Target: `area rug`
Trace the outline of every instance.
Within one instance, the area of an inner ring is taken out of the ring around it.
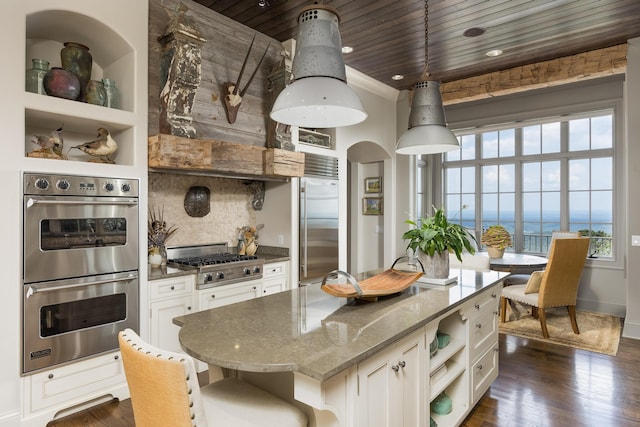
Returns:
[[[617,354],[621,333],[621,319],[615,316],[583,311],[577,311],[577,321],[580,332],[577,336],[573,333],[569,317],[566,308],[559,308],[547,309],[547,326],[550,338],[546,339],[543,338],[539,320],[533,318],[529,309],[517,304],[514,308],[518,315],[513,314],[511,307],[507,307],[507,320],[503,323],[499,322],[499,332],[506,334],[572,347],[613,356]]]

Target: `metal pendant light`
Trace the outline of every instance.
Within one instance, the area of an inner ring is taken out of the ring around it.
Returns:
[[[298,32],[292,68],[292,77],[294,81],[283,89],[274,102],[270,116],[273,120],[281,123],[309,128],[326,128],[346,126],[359,123],[366,119],[367,115],[357,94],[347,86],[344,61],[342,55],[342,44],[338,26],[340,20],[336,10],[327,6],[314,4],[314,5],[303,8],[298,17]]]
[[[425,0],[425,70],[423,74],[427,79],[415,84],[412,99],[408,130],[398,139],[395,153],[409,155],[432,154],[451,151],[459,148],[459,143],[456,137],[446,126],[446,119],[440,91],[440,82],[433,80],[429,80],[428,63],[428,1]]]

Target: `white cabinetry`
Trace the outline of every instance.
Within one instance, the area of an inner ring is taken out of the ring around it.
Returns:
[[[195,311],[194,298],[195,275],[185,275],[150,281],[148,285],[149,289],[150,324],[150,343],[160,348],[176,352],[182,352],[178,337],[180,328],[173,323],[173,318],[185,315]]]
[[[483,293],[476,301],[470,317],[470,341],[469,345],[470,351],[472,390],[472,404],[476,403],[481,397],[498,375],[498,303],[499,291],[494,290]]]
[[[355,420],[354,425],[365,427],[390,426],[427,426],[431,415],[439,427],[459,426],[472,408],[487,390],[498,375],[498,300],[501,284],[481,291],[458,307],[454,308],[360,363],[353,369],[341,373],[340,381],[325,381],[322,386],[322,396],[341,396],[342,400],[356,402],[353,406],[347,404],[340,408],[334,403],[326,403],[343,424],[348,420]],[[431,402],[443,392],[452,400],[452,410],[445,414],[436,414],[430,411]],[[436,334],[436,330],[449,336],[449,343],[430,357],[429,344]]]
[[[289,289],[289,261],[280,261],[282,262],[264,263],[262,289],[262,295],[264,296],[284,291]]]
[[[59,411],[70,407],[69,402],[78,403],[90,401],[106,397],[110,399],[114,397],[127,398],[128,394],[126,386],[126,380],[119,352],[113,352],[82,361],[32,374],[24,378],[24,394],[23,402],[25,414],[22,425],[28,425],[39,426],[44,425],[53,417],[51,410]]]
[[[446,315],[438,322],[438,331],[449,335],[450,339],[449,344],[434,355],[430,360],[430,403],[443,392],[452,400],[452,411],[447,414],[430,414],[440,427],[460,425],[471,409],[498,376],[498,297],[500,293],[501,285],[497,285],[489,289],[483,291],[457,309]],[[441,369],[447,370],[443,375]]]
[[[425,419],[425,398],[426,367],[425,334],[423,327],[416,332],[392,344],[386,349],[359,364],[357,368],[358,386],[357,408],[355,414],[358,426],[367,427],[396,427],[425,425],[419,421]]]

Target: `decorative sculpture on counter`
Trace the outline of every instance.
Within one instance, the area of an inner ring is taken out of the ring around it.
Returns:
[[[32,142],[40,146],[40,149],[34,151],[28,154],[31,157],[45,157],[50,158],[63,159],[63,139],[62,135],[63,129],[63,125],[47,135],[34,135]]]
[[[92,141],[86,142],[80,145],[69,148],[72,149],[78,149],[88,154],[97,158],[102,162],[114,164],[115,162],[108,157],[117,151],[118,146],[115,140],[111,136],[109,131],[105,128],[100,127],[98,130],[97,138]]]
[[[270,42],[268,45],[245,86],[240,91],[239,86],[256,37],[254,33],[254,35],[241,68],[236,82],[227,82],[223,84],[224,96],[224,104],[227,114],[228,123],[232,124],[235,123],[242,99],[253,79],[257,73],[267,53],[270,46]]]
[[[195,138],[196,131],[192,124],[192,110],[196,94],[201,81],[201,47],[207,40],[202,37],[193,18],[186,16],[188,8],[181,2],[177,8],[177,12],[170,20],[164,35],[157,39],[162,45],[160,92],[161,107],[159,121],[159,128],[161,133],[190,138]]]
[[[258,231],[264,228],[264,224],[259,224],[256,226],[245,226],[240,229],[240,233],[238,239],[238,255],[249,255],[251,256],[255,254],[258,248],[257,240],[258,238]]]

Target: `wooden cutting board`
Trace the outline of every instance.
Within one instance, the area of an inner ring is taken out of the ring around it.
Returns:
[[[373,299],[383,296],[401,292],[410,286],[424,274],[421,272],[409,272],[392,269],[388,269],[383,272],[359,282],[357,282],[362,292],[358,292],[357,288],[350,283],[329,284],[323,283],[321,289],[331,295],[338,297],[350,298]]]

